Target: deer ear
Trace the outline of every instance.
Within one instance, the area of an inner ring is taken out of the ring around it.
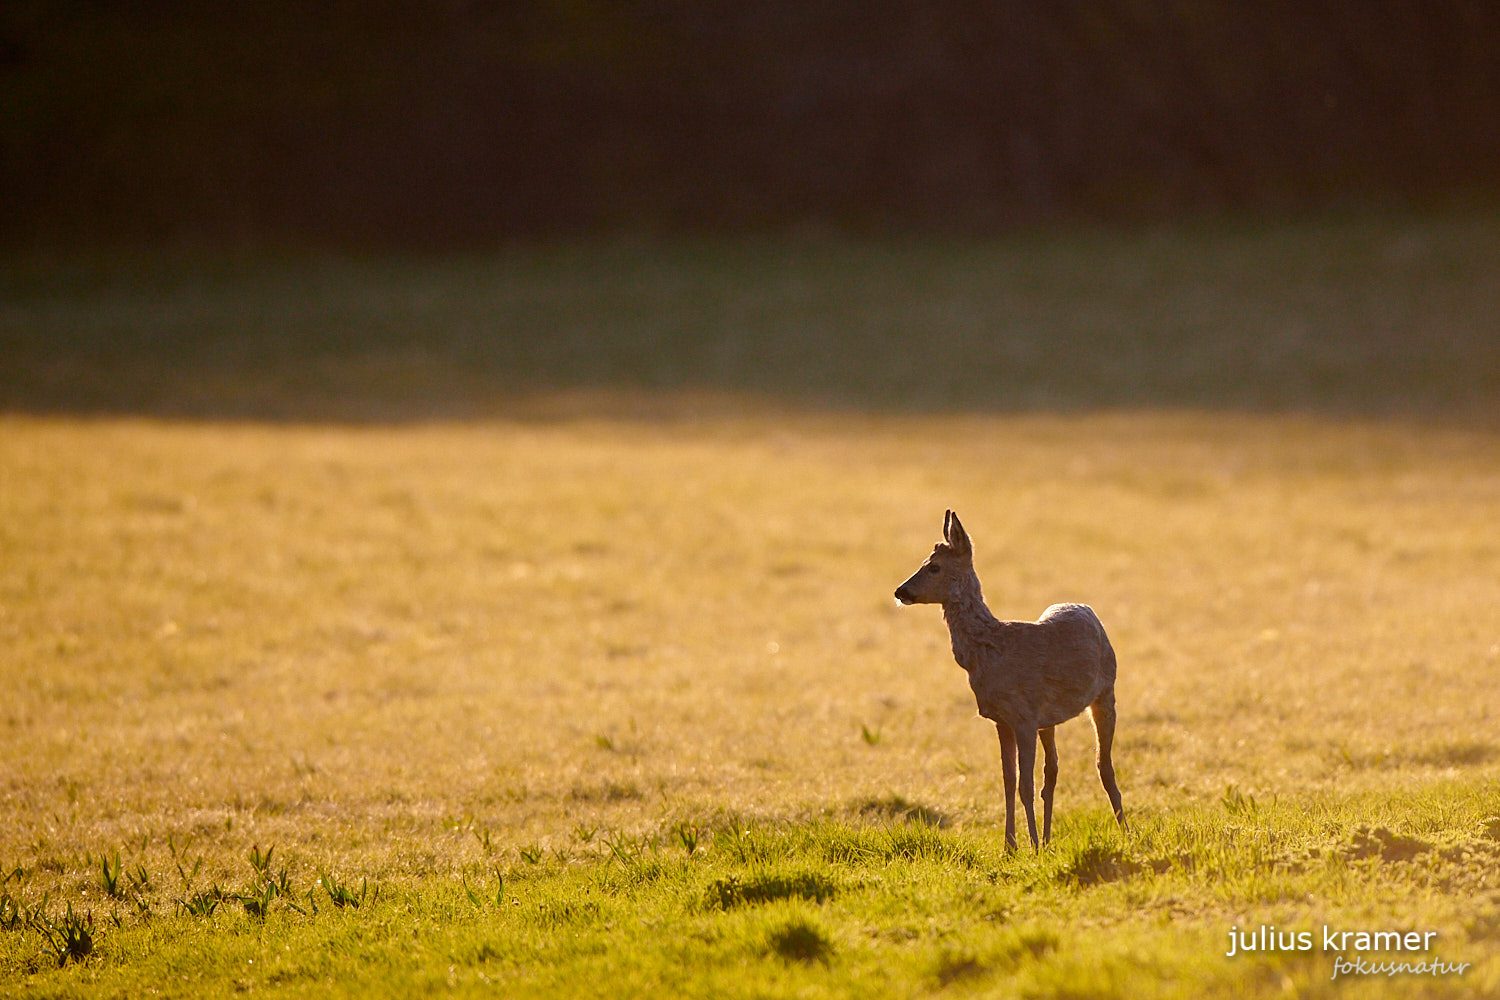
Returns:
[[[943,537],[944,541],[952,542],[951,528],[954,518],[954,512],[949,508],[945,513],[943,528]]]
[[[945,521],[945,536],[947,540],[957,553],[964,555],[972,555],[972,546],[970,540],[957,515],[950,510]]]

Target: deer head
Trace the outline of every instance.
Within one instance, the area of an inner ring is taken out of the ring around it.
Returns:
[[[972,555],[973,551],[970,539],[955,513],[949,509],[945,515],[943,534],[944,541],[935,545],[933,551],[912,576],[896,589],[895,598],[901,604],[943,603],[953,597],[971,580],[973,573]]]

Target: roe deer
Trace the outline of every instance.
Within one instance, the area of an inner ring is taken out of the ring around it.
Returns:
[[[944,537],[918,570],[894,592],[900,604],[941,603],[956,662],[967,671],[980,716],[995,722],[1001,743],[1006,805],[1006,846],[1015,849],[1015,799],[1017,775],[1032,846],[1039,848],[1033,801],[1036,744],[1039,736],[1045,751],[1042,843],[1049,842],[1054,789],[1058,769],[1054,727],[1089,708],[1097,734],[1097,770],[1119,825],[1126,825],[1112,766],[1111,747],[1115,724],[1116,658],[1101,623],[1091,608],[1076,603],[1049,606],[1036,622],[1000,621],[987,609],[973,565],[971,542],[953,510],[945,512]]]

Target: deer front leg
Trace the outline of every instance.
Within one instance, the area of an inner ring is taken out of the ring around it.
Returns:
[[[1017,729],[1014,734],[1017,750],[1019,796],[1026,813],[1029,836],[1035,850],[1039,850],[1039,842],[1038,831],[1034,813],[1034,776],[1037,742],[1037,729]]]
[[[997,721],[996,725],[1002,749],[1002,769],[1005,792],[1006,809],[1005,843],[1008,851],[1016,850],[1015,823],[1015,799],[1017,776],[1017,741],[1014,733],[1008,725]]]
[[[1055,741],[1055,727],[1049,726],[1039,730],[1039,736],[1044,752],[1044,780],[1041,792],[1043,809],[1042,844],[1050,844],[1050,829],[1052,817],[1054,792],[1058,770],[1058,758]]]

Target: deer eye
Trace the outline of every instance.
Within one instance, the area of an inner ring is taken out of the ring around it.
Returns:
[[[929,564],[927,567],[927,572],[932,573],[937,573],[941,571],[941,567],[936,564]]]

